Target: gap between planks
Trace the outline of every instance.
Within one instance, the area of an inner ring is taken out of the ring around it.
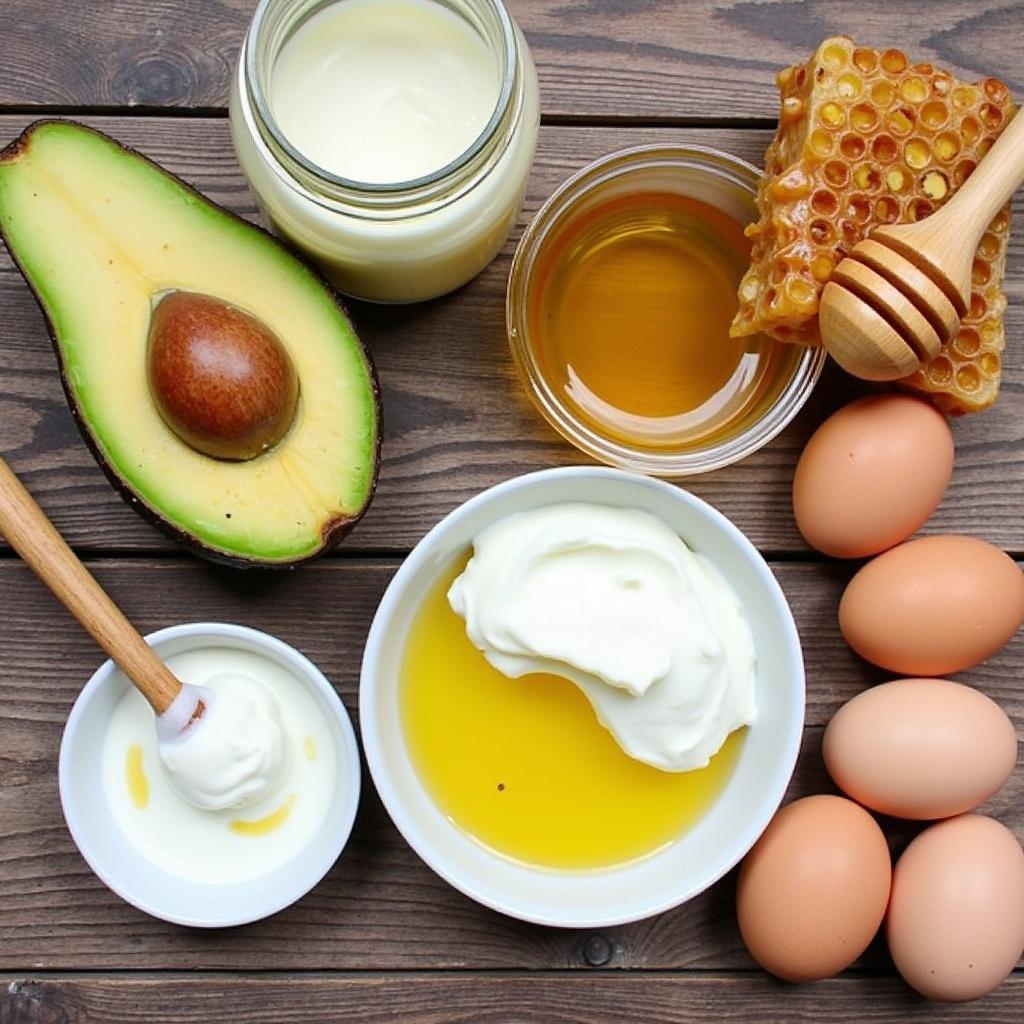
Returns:
[[[151,550],[135,548],[84,548],[71,546],[75,553],[84,563],[116,562],[126,564],[148,562],[219,565],[215,562],[174,548],[155,548]],[[347,565],[383,564],[397,566],[411,554],[413,548],[403,547],[362,548],[347,550],[344,546],[324,553],[312,562],[319,563],[343,562]],[[758,553],[768,564],[844,566],[852,570],[877,557],[844,560],[831,558],[819,552],[811,551],[806,552],[758,548]],[[300,570],[305,566],[313,563],[307,562],[294,566],[255,565],[250,569],[283,574]],[[0,563],[19,560],[19,556],[10,548],[0,546]],[[1024,569],[1024,550],[1002,549]],[[909,539],[919,539],[930,534],[915,534]],[[236,568],[241,574],[250,570]]]
[[[540,123],[542,127],[629,128],[775,130],[778,121],[775,117],[715,116],[704,117],[688,115],[683,116],[592,114],[557,114],[542,114]],[[33,119],[99,117],[154,118],[173,120],[225,119],[229,116],[227,107],[166,107],[150,105],[122,106],[97,104],[79,106],[63,104],[0,104],[0,116],[25,116]]]
[[[124,979],[143,981],[161,981],[179,978],[193,981],[237,979],[241,982],[247,979],[266,981],[327,981],[393,979],[397,977],[464,978],[475,976],[495,978],[563,979],[567,976],[588,977],[658,976],[664,978],[677,977],[713,979],[762,978],[768,974],[756,965],[726,969],[698,967],[641,967],[589,966],[582,965],[557,968],[431,967],[412,968],[322,969],[303,970],[272,968],[114,968],[71,968],[36,970],[0,970],[0,984],[22,978],[42,981]],[[853,966],[828,980],[837,982],[896,978],[899,974],[893,969]],[[1024,962],[1011,971],[1008,980],[1024,980]]]

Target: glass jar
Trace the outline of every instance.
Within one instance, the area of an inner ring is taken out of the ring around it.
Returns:
[[[465,20],[485,43],[499,72],[500,92],[489,121],[470,147],[438,171],[411,181],[381,184],[350,181],[318,166],[291,145],[276,122],[268,98],[276,60],[286,42],[303,22],[335,0],[261,0],[243,43],[230,95],[230,127],[236,154],[263,215],[274,232],[306,253],[341,292],[376,302],[417,302],[449,292],[477,275],[500,251],[520,210],[535,149],[539,122],[539,92],[536,71],[526,42],[500,0],[433,0]]]
[[[681,433],[657,447],[621,433],[588,414],[574,398],[573,389],[554,377],[539,337],[550,325],[538,309],[537,295],[543,290],[544,268],[552,266],[552,252],[577,224],[593,222],[601,210],[636,195],[678,196],[696,200],[722,213],[739,228],[757,218],[755,201],[760,173],[756,167],[727,153],[700,146],[654,145],[631,148],[601,158],[572,176],[549,197],[524,232],[514,256],[507,289],[506,322],[512,355],[520,379],[539,412],[560,434],[586,454],[610,465],[655,476],[674,478],[718,469],[749,456],[777,436],[805,404],[822,372],[826,357],[825,349],[775,343],[763,336],[747,340],[744,357],[749,364],[745,386],[726,403],[708,402],[709,411]],[[645,355],[645,336],[641,330],[623,341],[623,348],[636,360],[639,375]],[[568,250],[579,260],[583,245]]]

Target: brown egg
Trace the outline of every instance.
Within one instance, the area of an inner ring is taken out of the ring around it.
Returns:
[[[150,393],[165,423],[185,444],[213,458],[238,461],[252,459],[275,446],[290,429],[295,415],[299,384],[291,359],[278,337],[261,321],[238,308],[212,296],[175,290],[162,298],[153,310],[149,329],[147,358]]]
[[[868,397],[851,403],[828,418],[811,437],[797,465],[793,486],[793,509],[798,527],[810,546],[835,557],[860,558],[886,550],[908,538],[926,522],[941,501],[951,479],[954,459],[953,437],[946,419],[929,402],[907,395],[887,394]]]
[[[779,811],[743,863],[737,883],[737,913],[742,936],[753,958],[768,971],[789,981],[807,981],[830,977],[848,966],[866,949],[883,919],[890,889],[891,869],[888,847],[879,826],[867,812],[853,802],[837,796],[823,795],[799,799]]]
[[[823,760],[833,780],[847,795],[876,811],[896,817],[924,820],[953,816],[978,807],[1003,785],[1013,770],[1017,756],[1017,739],[1013,724],[996,702],[969,686],[941,679],[903,679],[876,686],[854,697],[833,716],[823,736]]]
[[[848,644],[865,659],[890,670],[911,676],[934,676],[960,671],[988,658],[1009,641],[1024,619],[1024,574],[1003,551],[975,538],[951,535],[914,539],[879,556],[860,569],[848,585],[839,606],[839,625]]]
[[[964,815],[931,826],[914,839],[896,864],[887,923],[887,937],[892,958],[904,979],[925,997],[945,1001],[963,1001],[977,998],[996,988],[1013,969],[1024,951],[1024,851],[1014,834],[996,820],[979,815]]]

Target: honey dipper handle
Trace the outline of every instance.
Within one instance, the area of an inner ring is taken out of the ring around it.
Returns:
[[[123,671],[146,698],[159,716],[166,710],[181,690],[182,684],[156,655],[73,552],[4,460],[0,457],[0,530],[17,553]]]
[[[994,216],[1024,179],[1024,114],[1014,116],[976,169],[946,204],[933,214],[915,223],[884,226],[871,231],[871,237],[887,244],[928,274],[944,290],[960,316],[964,316],[970,300],[972,265],[978,243]]]
[[[960,229],[973,237],[973,249],[990,222],[1024,180],[1024,118],[1019,111],[1010,121],[974,171],[940,213],[950,210],[949,218],[957,221]]]

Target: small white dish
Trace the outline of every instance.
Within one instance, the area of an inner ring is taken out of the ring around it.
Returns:
[[[786,598],[765,561],[742,533],[718,511],[696,497],[664,481],[601,467],[570,467],[542,471],[508,480],[474,497],[448,515],[423,538],[392,579],[375,616],[364,653],[359,698],[361,731],[368,764],[379,794],[396,825],[419,856],[444,879],[476,901],[515,918],[547,925],[581,928],[606,927],[648,917],[687,901],[719,879],[746,854],[770,821],[785,792],[796,761],[804,720],[804,670],[798,634]],[[705,816],[676,842],[649,857],[613,868],[589,871],[546,870],[506,858],[481,845],[447,819],[421,784],[407,751],[399,713],[399,667],[409,627],[426,593],[442,572],[467,553],[476,534],[505,515],[567,500],[641,508],[663,518],[691,547],[715,563],[744,606],[754,636],[757,658],[757,712],[728,785]]]
[[[308,688],[319,704],[335,746],[338,775],[333,799],[318,832],[297,856],[274,871],[241,883],[203,884],[172,874],[150,862],[124,835],[113,817],[105,796],[101,755],[103,738],[114,709],[130,683],[109,659],[94,673],[77,698],[64,729],[59,756],[59,789],[64,816],[74,841],[93,872],[122,899],[154,917],[192,927],[226,927],[252,922],[277,912],[302,897],[319,882],[339,856],[350,835],[360,797],[360,759],[351,720],[332,686],[311,661],[284,642],[257,630],[232,624],[194,623],[167,627],[147,636],[147,641],[162,658],[205,647],[226,647],[255,652],[280,664]]]

